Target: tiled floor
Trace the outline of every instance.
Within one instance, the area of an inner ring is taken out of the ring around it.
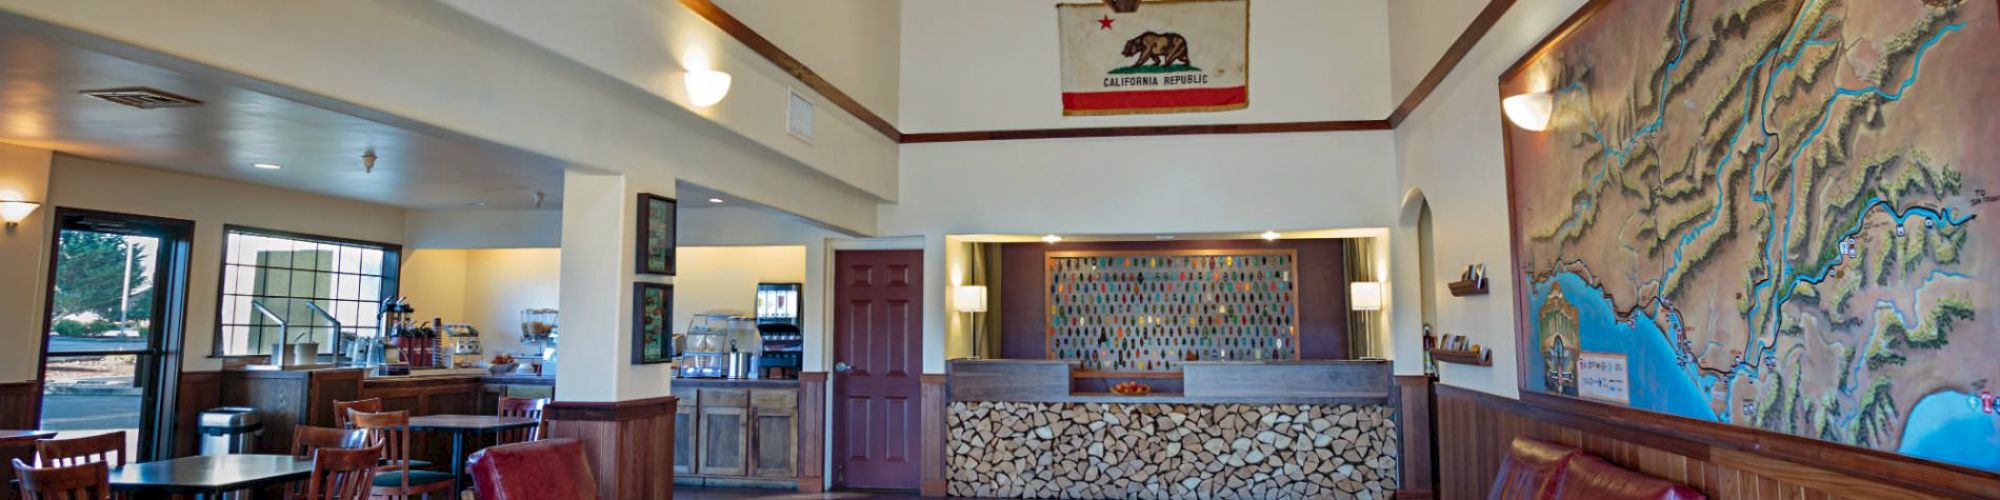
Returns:
[[[862,499],[885,500],[912,500],[922,498],[913,494],[885,494],[854,492],[837,492],[813,494],[802,494],[787,490],[769,489],[702,488],[676,486],[674,493],[676,500],[719,500],[764,499],[796,500],[823,499],[857,500]]]

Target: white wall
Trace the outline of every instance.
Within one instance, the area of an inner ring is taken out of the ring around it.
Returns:
[[[227,224],[387,243],[400,243],[404,234],[402,209],[279,189],[58,154],[54,160],[48,189],[50,205],[191,220],[196,222],[191,254],[183,369],[189,371],[215,370],[221,367],[220,360],[209,357],[216,332],[217,289],[224,228]]]
[[[1391,62],[1391,86],[1394,101],[1400,104],[1437,63],[1439,59],[1490,0],[1389,0],[1388,5],[1388,19]]]
[[[1513,281],[1503,270],[1512,268],[1501,117],[1497,87],[1499,75],[1585,1],[1518,2],[1417,111],[1395,131],[1397,153],[1402,162],[1402,191],[1420,191],[1431,206],[1435,238],[1433,249],[1439,272],[1449,272],[1473,263],[1486,263],[1491,271],[1490,295],[1461,298],[1452,297],[1439,286],[1437,332],[1468,335],[1473,342],[1493,347],[1493,367],[1444,364],[1440,382],[1515,398],[1519,392],[1515,336],[1516,323]],[[1415,252],[1398,251],[1399,268],[1414,267]],[[1396,325],[1398,338],[1409,338],[1416,322],[1402,321]],[[1399,247],[1414,250],[1416,246],[1407,231],[1396,242]],[[1398,353],[1407,354],[1414,349],[1398,344]]]
[[[680,272],[675,278],[672,329],[675,333],[686,333],[691,319],[698,314],[719,311],[752,314],[757,283],[805,283],[807,252],[805,246],[765,246],[691,247],[683,246],[678,249]],[[741,346],[748,350],[752,346]]]
[[[466,253],[464,308],[460,321],[472,324],[481,331],[484,351],[488,359],[495,354],[528,352],[533,350],[520,341],[520,311],[527,309],[556,308],[560,300],[560,250],[551,248],[470,249]]]
[[[809,147],[783,134],[783,88],[794,81],[679,5],[650,0],[598,0],[583,2],[430,1],[284,2],[225,0],[60,2],[0,0],[13,26],[75,41],[85,48],[389,123],[437,128],[542,154],[566,162],[573,170],[662,176],[693,181],[859,232],[872,232],[879,191],[893,193],[895,145],[828,106],[820,105],[819,138]],[[731,96],[716,107],[693,111],[680,104],[681,71],[675,58],[691,47],[719,47],[718,65],[736,76]],[[525,33],[552,32],[539,41],[556,47],[589,46],[583,59],[605,64],[595,69],[495,26],[518,24]]]
[[[402,292],[416,309],[418,319],[442,318],[446,323],[468,323],[480,330],[485,357],[505,353],[510,354],[532,351],[520,340],[520,310],[534,308],[557,308],[560,296],[560,248],[538,248],[439,249],[421,248],[405,251]]]
[[[405,246],[415,248],[555,248],[560,246],[561,226],[561,210],[557,208],[535,210],[476,210],[408,211],[405,220],[406,233]]]
[[[902,131],[916,132],[1104,126],[1147,124],[1224,123],[1384,119],[1393,108],[1389,83],[1388,0],[1253,1],[1250,5],[1250,92],[1248,109],[1216,113],[1065,118],[1061,113],[1058,29],[1053,1],[920,0],[902,2]]]
[[[427,322],[430,318],[442,318],[449,323],[460,322],[466,312],[468,285],[468,251],[459,249],[406,249],[402,263],[399,293],[408,299],[409,303],[415,310],[414,317]]]
[[[717,0],[715,3],[879,116],[893,124],[897,123],[900,58],[899,52],[901,0],[851,0],[829,1],[767,0]]]
[[[783,70],[765,60],[677,2],[662,0],[606,0],[571,2],[548,2],[537,0],[441,0],[445,4],[636,89],[646,92],[661,102],[681,106],[737,134],[810,167],[797,173],[815,172],[881,198],[892,199],[895,192],[895,144],[810,91]],[[691,57],[704,57],[712,68],[732,74],[733,82],[727,98],[713,107],[695,108],[687,98],[683,82]],[[810,144],[787,135],[785,118],[789,88],[816,99],[815,137]]]
[[[36,379],[39,373],[38,361],[43,324],[43,307],[52,209],[47,203],[15,227],[0,229],[0,269],[7,270],[0,273],[0,347],[0,384]],[[0,143],[0,200],[46,202],[52,152]]]

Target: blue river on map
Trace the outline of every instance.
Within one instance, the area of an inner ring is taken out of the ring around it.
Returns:
[[[1899,451],[1904,454],[1986,470],[2000,470],[2000,416],[1984,413],[1977,408],[1968,394],[1952,391],[1942,391],[1923,397],[1912,410],[1907,420]]]
[[[1578,326],[1582,352],[1626,355],[1631,407],[1710,421],[1718,420],[1703,390],[1696,385],[1691,374],[1678,363],[1678,356],[1652,318],[1643,312],[1636,313],[1630,322],[1619,322],[1616,312],[1601,290],[1590,286],[1582,277],[1570,272],[1563,272],[1533,285],[1529,299],[1529,314],[1540,311],[1554,284],[1561,287],[1566,300],[1578,310]],[[1540,353],[1535,353],[1525,368],[1530,388],[1546,390]],[[1530,346],[1540,346],[1539,326],[1531,321],[1532,335]]]

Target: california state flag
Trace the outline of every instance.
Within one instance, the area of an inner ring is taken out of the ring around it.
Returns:
[[[1057,4],[1061,41],[1064,114],[1072,116],[1153,113],[1204,112],[1241,109],[1247,107],[1248,57],[1248,0],[1156,0],[1140,2],[1135,13],[1118,13],[1104,3]]]

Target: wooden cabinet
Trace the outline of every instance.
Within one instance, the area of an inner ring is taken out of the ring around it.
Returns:
[[[752,391],[750,422],[751,426],[750,445],[751,475],[772,478],[793,478],[797,476],[797,435],[798,394],[794,391]]]
[[[798,392],[793,388],[767,386],[768,382],[742,383],[750,388],[723,388],[734,384],[729,382],[702,382],[687,384],[677,381],[673,392],[680,400],[676,421],[675,468],[677,481],[689,484],[744,485],[794,481],[798,472],[797,439]]]

